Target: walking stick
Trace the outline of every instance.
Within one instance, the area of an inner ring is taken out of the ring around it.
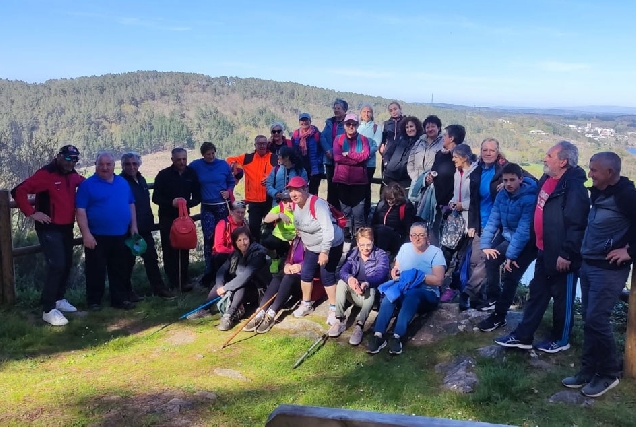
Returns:
[[[179,317],[178,319],[163,326],[159,329],[151,334],[152,335],[183,319],[192,314],[207,307],[220,300],[221,298],[222,297],[218,296],[217,297],[205,303],[191,311]]]
[[[179,249],[178,252],[178,264],[179,284],[179,289],[180,293],[183,293],[182,288],[182,268],[181,253],[181,249]]]
[[[319,344],[326,342],[327,338],[328,338],[328,334],[325,332],[319,339],[315,341],[309,349],[297,360],[292,369],[296,369],[311,353]]]
[[[238,334],[243,328],[248,323],[262,310],[264,310],[275,298],[277,294],[276,292],[271,298],[257,309],[255,311],[250,318],[248,318],[234,334],[228,339],[226,341],[221,347],[221,349],[225,348]]]

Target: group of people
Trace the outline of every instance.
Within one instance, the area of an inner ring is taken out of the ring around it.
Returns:
[[[317,298],[327,294],[329,336],[338,337],[352,324],[351,345],[362,343],[365,323],[374,305],[380,307],[366,350],[373,355],[387,346],[390,354],[400,354],[407,327],[415,314],[432,310],[441,302],[457,299],[461,310],[472,308],[493,312],[477,326],[485,333],[503,327],[520,279],[532,262],[537,260],[523,319],[512,333],[494,340],[499,345],[554,353],[569,349],[576,284],[580,276],[584,323],[583,365],[577,374],[562,381],[566,387],[580,387],[586,396],[599,396],[618,384],[619,366],[609,317],[628,276],[636,245],[636,227],[632,213],[636,207],[635,185],[621,174],[621,158],[613,152],[596,153],[589,162],[590,192],[585,188],[586,174],[578,164],[578,148],[567,140],[556,143],[544,156],[544,175],[537,179],[504,157],[497,139],[486,138],[476,156],[465,142],[466,130],[456,123],[443,128],[439,117],[404,117],[397,101],[389,105],[390,120],[376,125],[371,105],[360,106],[359,115],[348,111],[347,102],[337,99],[322,131],[314,126],[308,113],[299,114],[299,127],[287,138],[282,122],[270,126],[271,137],[256,136],[254,151],[225,159],[216,158],[216,146],[208,141],[201,146],[201,157],[188,165],[184,148],[172,150],[172,165],[156,175],[152,197],[138,169],[142,158],[131,152],[121,157],[122,176],[114,175],[115,158],[106,152],[97,155],[95,175],[85,180],[73,170],[80,153],[74,146],[64,146],[53,161],[13,190],[19,209],[34,219],[49,270],[42,295],[43,319],[54,325],[68,322],[61,312],[76,310],[63,296],[70,265],[73,221],[76,215],[85,247],[88,306],[100,310],[107,271],[112,307],[128,309],[139,299],[129,283],[134,258],[125,247],[127,236],[139,234],[148,244],[143,263],[155,295],[172,298],[171,288],[188,289],[188,253],[171,248],[168,235],[182,199],[189,208],[200,204],[209,300],[221,298],[219,330],[230,330],[251,307],[259,307],[245,331],[269,332],[283,306],[296,301],[295,318],[312,314]],[[154,221],[149,201],[159,205],[159,225],[167,285],[162,282],[151,232]],[[550,299],[554,299],[552,334],[544,341],[532,343]],[[371,210],[371,181],[376,169],[376,151],[381,154],[382,184],[380,202]],[[245,202],[233,198],[237,179],[245,179]],[[345,319],[348,304],[361,308],[353,322]],[[316,196],[323,176],[327,181],[326,201]],[[341,263],[345,240],[351,238],[352,246]],[[28,203],[27,194],[38,194],[35,208]],[[209,310],[200,310],[191,317],[207,316]],[[391,333],[387,334],[392,316],[397,316]]]

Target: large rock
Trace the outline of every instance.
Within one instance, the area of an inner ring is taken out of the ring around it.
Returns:
[[[580,391],[568,390],[563,390],[551,396],[548,400],[549,403],[562,403],[574,405],[589,406],[593,404],[596,400],[583,396]]]
[[[462,393],[469,393],[473,391],[478,382],[477,375],[472,371],[476,363],[475,360],[469,357],[461,357],[449,363],[435,365],[435,371],[439,373],[444,373],[445,377],[443,381],[443,387],[446,389],[456,391]]]

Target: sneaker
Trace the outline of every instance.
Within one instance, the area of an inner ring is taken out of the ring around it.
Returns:
[[[363,328],[360,324],[356,324],[349,340],[349,344],[355,346],[359,345],[361,343],[363,336]]]
[[[53,309],[48,312],[43,312],[43,320],[53,326],[62,326],[67,325],[68,321],[64,315],[57,309]]]
[[[167,300],[171,300],[176,298],[175,294],[170,290],[166,288],[161,288],[154,292],[155,297],[156,296]]]
[[[212,316],[212,315],[209,309],[204,308],[196,311],[185,318],[188,320],[194,320],[201,319],[203,318]]]
[[[243,331],[248,332],[254,332],[263,320],[265,316],[265,313],[262,309],[258,314],[243,327]]]
[[[494,339],[494,342],[497,344],[505,347],[514,348],[526,349],[527,350],[532,349],[532,342],[523,342],[517,338],[514,334],[510,334]]]
[[[387,343],[385,339],[383,337],[379,337],[375,335],[373,335],[370,339],[368,344],[367,353],[374,354],[376,354],[385,347]]]
[[[338,320],[336,316],[336,314],[335,307],[333,310],[330,306],[326,320],[326,323],[331,326],[332,325],[334,325]]]
[[[500,316],[494,313],[487,318],[480,322],[478,325],[479,330],[483,332],[489,332],[506,325],[506,320]]]
[[[447,288],[442,294],[440,298],[440,302],[445,303],[451,302],[454,297],[455,292],[453,289],[449,288]]]
[[[77,308],[71,304],[65,299],[61,299],[61,300],[56,301],[55,307],[58,311],[63,312],[77,312]]]
[[[307,303],[303,301],[304,302],[301,302],[299,307],[293,312],[294,317],[297,318],[303,317],[313,312],[315,310],[314,309],[311,303]]]
[[[591,381],[593,376],[579,372],[573,376],[567,377],[562,380],[562,385],[569,388],[580,388],[586,386]]]
[[[346,329],[346,324],[343,318],[341,321],[341,319],[335,318],[335,319],[328,331],[328,336],[334,338],[335,338],[341,335]]]
[[[275,325],[276,321],[276,315],[271,315],[270,313],[266,313],[265,317],[256,329],[256,333],[262,334],[268,332]]]
[[[589,383],[583,387],[581,393],[588,397],[599,397],[619,384],[619,379],[615,377],[611,377],[595,375]]]
[[[398,355],[402,353],[402,345],[401,341],[399,337],[394,336],[389,339],[389,354],[394,355]]]
[[[239,320],[243,318],[245,314],[245,308],[243,304],[240,304],[233,316],[234,319]]]
[[[217,325],[217,329],[221,331],[225,331],[230,330],[233,326],[234,325],[233,316],[227,313],[226,312],[221,318],[218,327]]]
[[[550,340],[541,342],[534,347],[538,350],[548,353],[556,353],[560,351],[567,351],[570,347],[569,343],[564,344],[560,344],[555,341],[548,341]]]
[[[491,311],[495,309],[495,307],[496,301],[493,301],[489,300],[485,302],[479,307],[478,306],[478,310],[483,311]]]

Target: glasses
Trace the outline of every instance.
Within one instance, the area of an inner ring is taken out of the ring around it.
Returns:
[[[349,122],[345,123],[345,126],[350,127],[357,127],[358,125],[358,123],[354,122]]]
[[[123,162],[124,166],[139,166],[139,163],[137,162]]]
[[[373,247],[373,243],[366,243],[364,244],[360,243],[359,242],[357,246],[361,249],[372,249]]]
[[[77,162],[79,161],[79,157],[75,156],[64,156],[64,160],[72,162]]]
[[[278,129],[280,130],[272,130],[271,133],[274,134],[281,134],[282,132],[282,130]]]
[[[411,236],[409,237],[413,238],[417,238],[419,239],[427,237],[425,233],[413,233],[409,235]]]

